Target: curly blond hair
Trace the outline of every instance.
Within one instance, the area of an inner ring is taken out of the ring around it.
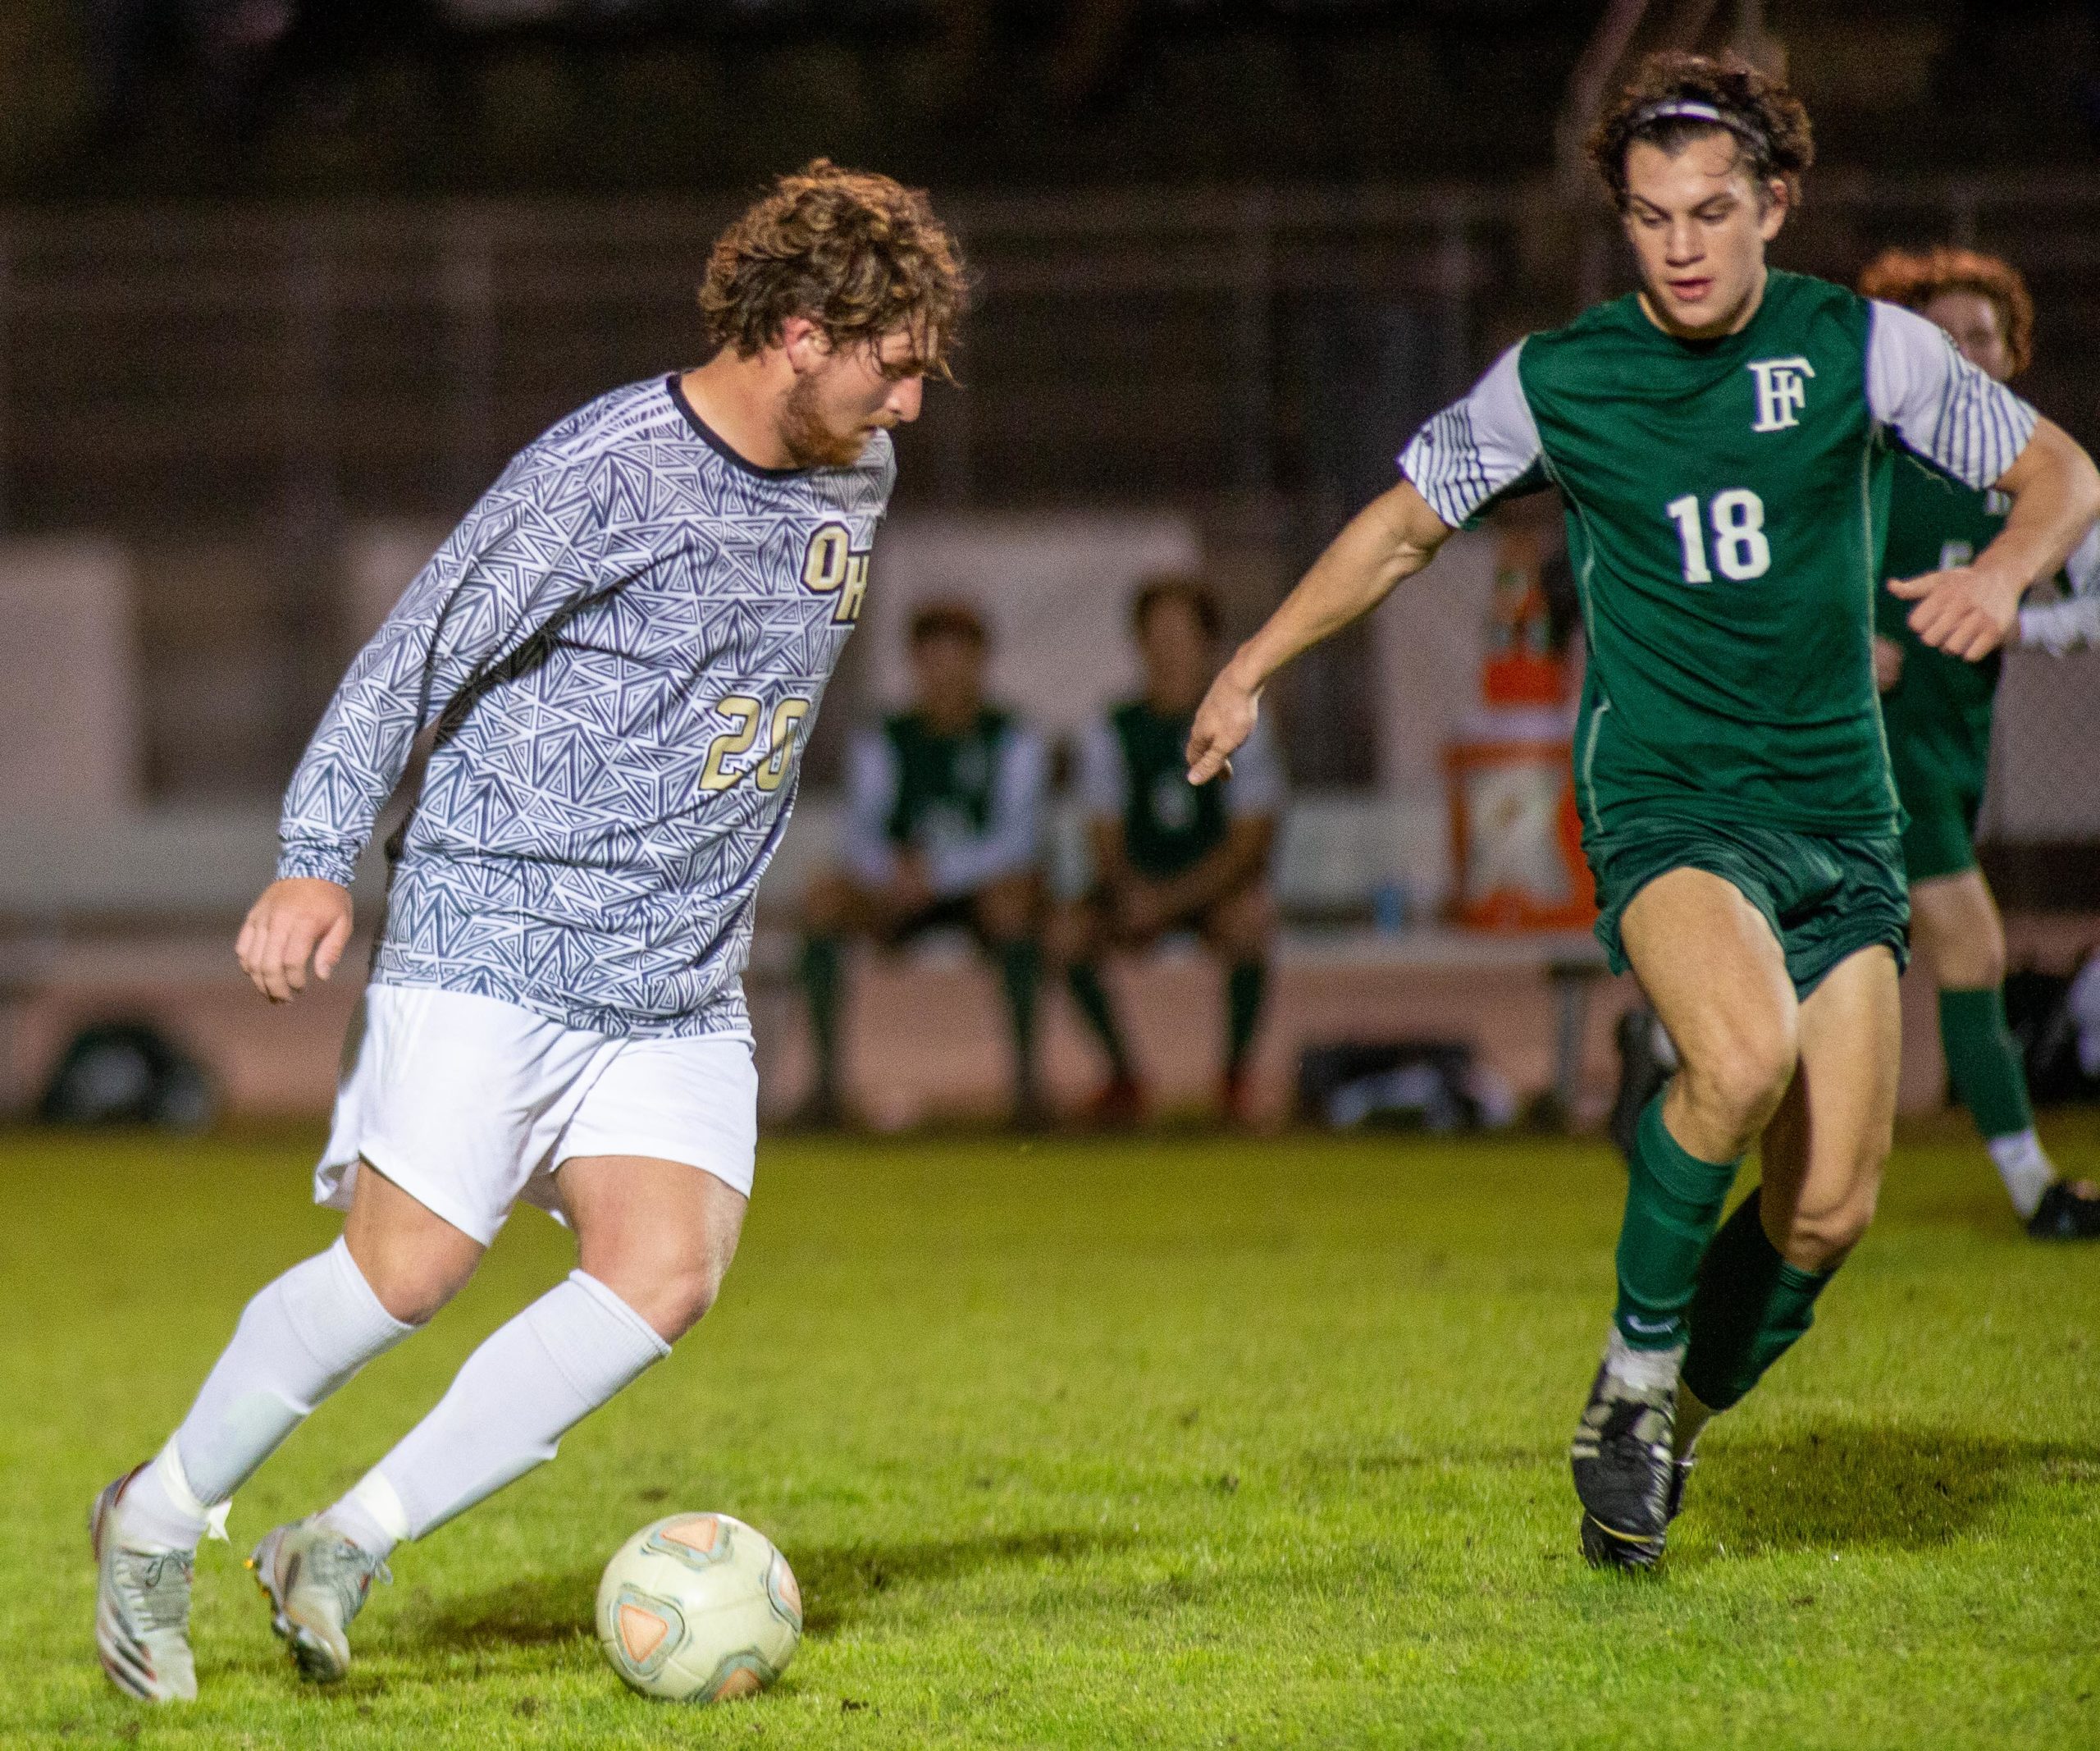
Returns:
[[[1719,128],[1734,136],[1753,181],[1760,185],[1776,177],[1784,182],[1793,202],[1800,201],[1801,176],[1815,159],[1812,132],[1806,109],[1787,87],[1732,53],[1713,57],[1678,50],[1650,53],[1641,62],[1632,80],[1593,126],[1585,145],[1589,161],[1620,209],[1628,203],[1626,159],[1632,144],[1646,141],[1673,155],[1698,135]]]
[[[892,332],[907,331],[914,344],[908,360],[892,368],[893,375],[949,374],[948,355],[967,297],[966,269],[956,241],[933,212],[928,195],[879,174],[851,171],[819,158],[777,182],[715,240],[699,291],[699,302],[710,342],[746,358],[779,341],[786,322],[799,315],[814,322],[835,347],[874,346]]]
[[[1860,277],[1860,290],[1865,296],[1920,310],[1945,291],[1965,291],[1980,296],[1995,307],[2015,376],[2025,370],[2031,360],[2034,313],[2031,296],[2020,272],[2001,258],[1953,246],[1937,246],[1920,252],[1891,247],[1874,259]]]

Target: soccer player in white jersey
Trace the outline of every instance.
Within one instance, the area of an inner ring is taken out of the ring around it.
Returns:
[[[156,1457],[107,1486],[93,1506],[98,1652],[114,1684],[154,1702],[196,1695],[188,1621],[194,1549],[243,1482],[319,1401],[428,1319],[464,1283],[520,1196],[559,1214],[578,1234],[579,1268],[482,1345],[437,1405],[336,1504],[265,1536],[249,1560],[302,1676],[331,1681],[348,1669],[347,1629],[397,1542],[420,1537],[553,1456],[563,1433],[660,1359],[710,1307],[735,1250],[751,1182],[756,1122],[751,1036],[740,985],[757,884],[787,823],[802,742],[862,602],[871,541],[895,480],[890,428],[919,414],[924,375],[941,371],[966,290],[959,254],[922,193],[819,160],[778,182],[715,241],[700,295],[712,356],[698,368],[619,389],[569,417],[521,452],[441,550],[348,671],[289,788],[277,873],[239,933],[240,964],[273,1003],[333,972],[352,931],[351,871],[421,730],[437,733],[417,808],[392,845],[388,906],[316,1196],[347,1213],[342,1237],[257,1294],[180,1426]]]

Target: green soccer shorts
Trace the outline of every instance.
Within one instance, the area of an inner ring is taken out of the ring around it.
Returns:
[[[1615,974],[1628,970],[1619,928],[1626,906],[1650,882],[1677,868],[1701,869],[1727,880],[1765,917],[1782,947],[1798,997],[1805,999],[1836,965],[1860,949],[1885,944],[1895,955],[1899,970],[1907,962],[1909,907],[1900,840],[1894,835],[1826,835],[1768,825],[1651,816],[1588,839],[1585,847],[1596,883],[1600,915],[1595,929]]]
[[[1958,874],[1975,867],[1974,830],[1981,804],[1985,770],[1984,761],[1949,757],[1947,750],[1891,739],[1892,764],[1901,804],[1908,818],[1900,842],[1907,876],[1911,882]]]

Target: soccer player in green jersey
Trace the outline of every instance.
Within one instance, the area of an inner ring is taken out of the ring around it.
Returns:
[[[1054,935],[1071,994],[1107,1056],[1111,1076],[1092,1104],[1096,1122],[1127,1123],[1141,1116],[1144,1092],[1098,962],[1107,948],[1143,949],[1176,929],[1194,931],[1226,963],[1226,1022],[1220,1106],[1230,1120],[1248,1122],[1247,1059],[1262,1013],[1276,917],[1267,875],[1286,788],[1283,767],[1263,727],[1257,729],[1226,781],[1199,789],[1189,784],[1184,757],[1194,713],[1213,668],[1223,619],[1217,598],[1200,578],[1169,574],[1147,580],[1134,597],[1130,620],[1143,669],[1144,689],[1089,726],[1079,747],[1077,785],[1093,863],[1093,888],[1055,920]]]
[[[1015,1058],[1015,1120],[1026,1125],[1039,1119],[1034,1045],[1043,893],[1039,863],[1049,767],[1043,741],[1026,723],[984,700],[987,629],[974,610],[961,603],[929,603],[914,613],[907,635],[915,690],[912,706],[856,737],[850,754],[842,867],[817,879],[804,903],[807,930],[801,968],[816,1052],[816,1087],[806,1113],[812,1122],[835,1122],[840,1114],[838,1020],[842,1004],[842,939],[857,934],[894,944],[945,924],[966,927],[999,967],[1008,1010]]]
[[[1682,1068],[1641,1117],[1617,1256],[1618,1295],[1607,1346],[1571,1452],[1585,1553],[1593,1562],[1644,1567],[1659,1559],[1694,1440],[1709,1415],[1734,1404],[1808,1328],[1815,1300],[1870,1219],[1892,1122],[1900,1044],[1897,981],[1907,917],[1894,788],[1876,697],[1870,647],[1892,463],[1900,446],[2011,504],[2002,529],[1972,561],[1892,583],[1925,643],[1971,660],[2006,638],[2025,589],[2057,569],[2100,510],[2100,472],[2068,437],[1960,356],[1942,331],[1915,313],[1765,265],[1812,156],[1807,115],[1785,88],[1741,63],[1673,53],[1651,57],[1592,131],[1590,154],[1621,213],[1641,288],[1507,352],[1467,398],[1428,422],[1399,459],[1404,479],[1362,510],[1212,684],[1190,736],[1191,779],[1215,776],[1253,726],[1262,686],[1290,658],[1364,613],[1500,497],[1550,483],[1564,496],[1590,652],[1575,741],[1575,780],[1610,961],[1632,970],[1678,1049]],[[1739,1160],[1761,1137],[1762,1185],[1719,1222]]]
[[[2029,1233],[2043,1239],[2100,1238],[2100,1199],[2089,1182],[2071,1182],[2057,1173],[2038,1139],[2019,1049],[2006,1026],[2003,996],[2005,944],[2002,921],[1975,857],[1974,834],[1988,765],[1993,709],[2000,665],[1997,652],[1970,663],[1932,648],[1906,623],[1902,601],[1885,591],[1877,599],[1875,661],[1893,770],[1906,820],[1902,835],[1915,943],[1923,949],[1938,986],[1940,1033],[1951,1078],[1980,1132]],[[2029,361],[2034,317],[2022,277],[2005,261],[1967,250],[1940,247],[1924,253],[1887,250],[1861,276],[1863,294],[1916,310],[1944,329],[1968,361],[2000,382],[2015,377]],[[2001,493],[1972,489],[1906,453],[1893,470],[1884,570],[1899,578],[1964,562],[1996,538],[2008,508]],[[2100,532],[2090,532],[2067,563],[2075,600],[2021,608],[2020,642],[2066,647],[2071,639],[2049,638],[2081,609],[2100,609]]]

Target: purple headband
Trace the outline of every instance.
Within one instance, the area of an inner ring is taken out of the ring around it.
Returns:
[[[1628,134],[1635,133],[1655,122],[1678,120],[1705,122],[1725,128],[1752,146],[1761,156],[1769,158],[1771,144],[1764,131],[1747,119],[1728,112],[1706,101],[1689,98],[1673,98],[1652,102],[1637,111],[1628,123]]]

